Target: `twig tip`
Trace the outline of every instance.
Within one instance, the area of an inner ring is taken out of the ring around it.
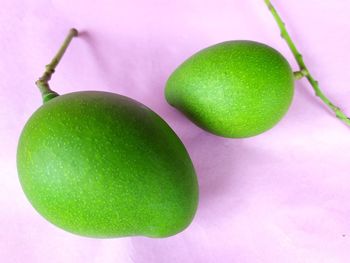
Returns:
[[[73,28],[70,29],[70,34],[72,34],[74,36],[78,36],[79,33],[77,29]]]

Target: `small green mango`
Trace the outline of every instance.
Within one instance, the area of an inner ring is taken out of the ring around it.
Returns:
[[[273,127],[285,115],[292,101],[294,89],[294,77],[290,66],[284,57],[274,49],[261,43],[250,41],[228,41],[207,48],[195,54],[178,67],[172,74],[166,83],[165,95],[168,102],[181,111],[200,127],[214,134],[221,136],[235,138],[250,137],[261,133]]]
[[[152,237],[165,237],[176,234],[186,228],[193,219],[198,204],[198,186],[195,172],[189,156],[182,142],[167,124],[155,113],[143,105],[129,98],[114,93],[85,91],[67,94],[53,98],[40,107],[31,117],[24,127],[19,142],[17,156],[17,163],[20,182],[27,197],[36,210],[50,222],[70,232],[89,237],[115,237],[141,235]]]

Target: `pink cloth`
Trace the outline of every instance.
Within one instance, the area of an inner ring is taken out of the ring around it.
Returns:
[[[246,139],[227,139],[214,136],[198,128],[167,104],[163,95],[165,81],[176,66],[193,53],[212,44],[232,39],[251,39],[269,44],[285,55],[295,69],[296,65],[271,15],[262,1],[223,0],[131,1],[104,0],[98,1],[74,0],[3,1],[0,6],[0,199],[0,262],[50,262],[138,263],[189,262],[308,262],[350,262],[350,129],[337,120],[315,96],[305,80],[298,81],[295,87],[295,98],[287,115],[275,128],[257,137]],[[200,202],[198,212],[191,226],[181,234],[165,239],[152,239],[141,237],[101,240],[75,236],[51,225],[34,210],[24,196],[17,177],[15,156],[18,137],[25,122],[41,104],[41,98],[34,82],[43,72],[45,64],[49,62],[68,30],[72,25],[83,32],[79,38],[74,39],[51,82],[53,89],[62,94],[82,90],[96,90],[116,92],[141,101],[161,115],[177,133],[188,149],[197,171],[200,185]],[[350,114],[350,51],[350,1],[287,1],[275,0],[274,4],[280,12],[311,70],[326,93],[337,104]]]

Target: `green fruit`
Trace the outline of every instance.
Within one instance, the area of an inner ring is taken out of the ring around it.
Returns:
[[[20,181],[26,196],[39,213],[51,222],[68,231],[86,236],[99,237],[113,237],[137,235],[143,235],[151,237],[164,237],[176,234],[189,225],[195,213],[198,199],[198,188],[195,172],[191,161],[181,141],[167,124],[155,113],[143,105],[127,97],[107,92],[90,92],[86,91],[67,94],[53,98],[43,105],[34,113],[25,126],[21,135],[18,147],[17,162]]]
[[[186,228],[193,219],[198,204],[198,183],[192,163],[183,144],[165,121],[147,107],[129,98],[112,93],[93,91],[76,92],[60,96],[50,88],[48,83],[50,79],[73,37],[78,36],[78,31],[72,28],[55,56],[47,66],[43,75],[36,83],[41,92],[44,104],[31,117],[22,131],[17,150],[17,166],[21,185],[29,200],[41,215],[63,229],[81,235],[93,237],[114,237],[138,235],[153,237],[164,237],[176,234]]]
[[[199,126],[210,132],[221,136],[237,138],[257,135],[273,127],[286,113],[292,101],[294,81],[293,74],[290,66],[283,56],[271,47],[260,43],[249,41],[229,41],[212,46],[201,51],[192,56],[176,69],[167,82],[165,93],[167,101],[185,114]]]

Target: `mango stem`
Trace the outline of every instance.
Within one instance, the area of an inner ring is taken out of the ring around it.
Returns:
[[[324,94],[321,90],[318,83],[311,74],[304,62],[302,55],[298,50],[295,45],[287,31],[285,24],[272,4],[270,0],[264,0],[266,4],[274,18],[281,32],[281,37],[285,40],[287,44],[294,56],[297,62],[300,69],[296,72],[294,72],[294,77],[297,79],[303,78],[305,76],[312,87],[315,93],[315,95],[319,97],[335,114],[335,116],[345,123],[346,125],[350,126],[350,118],[338,107],[331,102]]]
[[[57,66],[64,54],[73,37],[77,36],[78,35],[78,31],[76,29],[72,28],[73,29],[70,29],[68,34],[65,39],[60,48],[52,60],[48,65],[46,65],[45,71],[41,77],[36,81],[36,84],[40,91],[42,96],[43,102],[44,103],[55,97],[59,96],[59,94],[52,90],[51,89],[48,82],[51,78],[52,75],[55,71],[56,66]]]

